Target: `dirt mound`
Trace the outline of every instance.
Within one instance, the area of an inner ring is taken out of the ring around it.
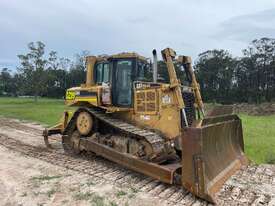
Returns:
[[[265,115],[274,115],[275,113],[275,103],[264,103],[256,105],[257,104],[251,104],[243,103],[241,104],[234,104],[234,111],[237,113],[244,113],[250,115],[260,116]]]

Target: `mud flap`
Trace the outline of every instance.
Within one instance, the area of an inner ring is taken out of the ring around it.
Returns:
[[[244,154],[244,147],[242,127],[241,121],[237,115],[221,115],[219,116],[211,116],[204,119],[199,123],[185,129],[182,139],[182,161],[183,166],[182,173],[182,182],[183,186],[196,195],[211,202],[215,202],[215,193],[218,192],[226,180],[244,165],[248,165],[248,161]]]

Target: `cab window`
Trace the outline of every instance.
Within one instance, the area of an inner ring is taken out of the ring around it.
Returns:
[[[103,75],[102,82],[106,83],[109,82],[109,64],[105,63],[104,65],[103,63]]]
[[[95,82],[99,84],[103,82],[105,83],[109,82],[109,64],[107,63],[98,63],[95,68]]]
[[[136,80],[139,81],[151,81],[152,71],[150,74],[149,64],[139,61],[138,60],[137,65]]]

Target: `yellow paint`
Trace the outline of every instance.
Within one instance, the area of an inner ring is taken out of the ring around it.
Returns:
[[[97,106],[98,106],[98,101],[97,97],[93,96],[95,97],[76,97],[74,100],[74,102],[80,103],[83,102],[87,102],[92,105]]]
[[[90,98],[84,97],[86,98],[81,97],[77,97],[76,96],[75,101],[84,101],[93,102],[97,102],[97,97],[88,97]]]
[[[75,99],[75,91],[73,91],[67,90],[66,93],[66,100],[71,100]]]
[[[177,100],[176,95],[173,95],[174,91],[170,89],[163,91],[161,86],[153,89],[144,87],[135,90],[134,95],[135,99],[134,100],[134,113],[130,113],[130,115],[125,114],[125,118],[134,122],[139,125],[144,126],[158,130],[162,132],[168,138],[172,139],[181,135],[180,112],[177,106]],[[148,102],[149,104],[154,103],[155,105],[155,111],[148,111],[147,106]],[[147,95],[148,92],[156,94],[154,100],[148,100]],[[145,110],[138,110],[138,105],[144,105]],[[145,94],[143,98],[138,98],[138,94],[143,94],[141,93]],[[169,101],[163,101],[163,97],[169,97]]]
[[[169,84],[157,84],[153,85],[149,83],[143,82],[134,88],[133,103],[133,108],[120,108],[113,105],[105,105],[101,103],[102,85],[95,84],[93,83],[92,72],[88,72],[86,84],[84,84],[80,87],[70,88],[66,95],[66,103],[71,106],[93,106],[103,108],[108,112],[111,113],[119,118],[130,121],[139,125],[148,127],[160,131],[168,138],[172,139],[181,135],[181,122],[180,109],[184,107],[184,104],[181,92],[180,82],[177,78],[173,61],[176,55],[173,50],[168,48],[162,51],[162,55],[167,66],[170,81]],[[110,56],[113,58],[136,58],[141,60],[142,57],[134,53],[121,53],[121,54]],[[79,91],[96,92],[97,96],[85,96],[83,97],[74,95]],[[95,61],[109,61],[106,59],[100,60],[97,56]]]

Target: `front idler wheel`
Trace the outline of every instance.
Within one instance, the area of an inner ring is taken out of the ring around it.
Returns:
[[[80,112],[78,116],[76,121],[76,125],[77,129],[80,134],[80,135],[85,136],[89,135],[91,133],[93,126],[93,119],[91,115],[87,112]]]

